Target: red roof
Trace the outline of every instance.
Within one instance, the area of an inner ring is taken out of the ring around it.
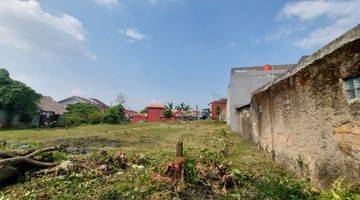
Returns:
[[[272,70],[272,66],[268,64],[266,64],[263,66],[263,70],[266,71],[271,71]]]

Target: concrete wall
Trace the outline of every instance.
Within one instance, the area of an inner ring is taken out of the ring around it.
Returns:
[[[287,68],[292,66],[290,65],[277,65],[273,66],[273,70],[269,71],[264,71],[262,66],[241,68],[233,68],[231,72],[230,82],[228,88],[228,93],[226,109],[226,122],[235,133],[238,129],[237,124],[237,119],[236,108],[249,104],[251,100],[251,93],[266,83],[274,78],[278,75],[286,71]]]
[[[252,141],[258,144],[263,149],[273,155],[277,161],[300,175],[308,177],[317,186],[321,188],[340,176],[344,176],[354,181],[360,182],[360,101],[349,102],[345,89],[344,79],[360,75],[360,28],[358,27],[312,55],[312,57],[287,74],[268,84],[253,93],[251,110],[252,124]]]
[[[245,106],[240,109],[237,110],[237,133],[238,133],[245,139],[249,141],[252,141],[252,130],[251,121],[250,108],[250,104],[249,106]]]

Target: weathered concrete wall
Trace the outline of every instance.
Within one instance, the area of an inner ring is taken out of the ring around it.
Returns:
[[[287,69],[295,65],[274,65],[273,70],[267,71],[263,71],[263,66],[259,66],[238,68],[234,68],[231,70],[230,81],[228,88],[227,96],[226,115],[226,122],[235,133],[238,129],[237,123],[237,119],[236,108],[249,104],[251,100],[251,93],[266,83],[282,73],[286,72]]]
[[[349,102],[345,89],[344,79],[360,75],[360,30],[359,26],[323,48],[285,75],[264,86],[253,93],[251,111],[253,132],[252,133],[252,140],[265,150],[274,156],[276,160],[295,172],[301,175],[309,177],[312,182],[321,188],[340,176],[344,176],[354,181],[360,181],[360,101]]]
[[[245,106],[240,109],[237,110],[237,133],[238,133],[245,139],[249,141],[252,141],[252,130],[250,112],[250,104],[249,106]]]

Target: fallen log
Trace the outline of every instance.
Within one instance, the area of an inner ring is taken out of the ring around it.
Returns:
[[[52,155],[51,151],[61,150],[65,148],[66,146],[61,145],[59,146],[50,147],[37,150],[32,149],[21,152],[14,151],[4,152],[0,152],[0,158],[4,158],[0,160],[0,187],[10,184],[15,183],[18,179],[18,178],[24,174],[28,171],[37,170],[40,168],[47,168],[56,167],[59,163],[42,162],[50,159],[46,159],[49,155],[40,155],[47,152]],[[39,156],[41,157],[36,157]]]
[[[3,159],[15,157],[20,156],[24,156],[34,152],[36,150],[34,149],[29,149],[25,151],[0,151],[0,158]]]
[[[19,156],[19,153],[11,153],[1,152],[0,155],[2,155],[4,157],[9,157],[1,160],[0,161],[0,166],[8,165],[12,165],[22,163],[26,163],[41,167],[52,167],[58,164],[54,163],[49,163],[37,161],[33,159],[35,156],[45,152],[49,152],[62,149],[65,148],[62,146],[57,146],[53,147],[50,147],[34,151],[30,151],[29,154],[21,156]]]

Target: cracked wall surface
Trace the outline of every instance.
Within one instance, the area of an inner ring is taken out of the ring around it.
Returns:
[[[358,25],[353,29],[307,58],[295,68],[257,90],[253,93],[250,113],[251,117],[252,135],[251,140],[256,143],[263,149],[274,157],[274,159],[296,173],[309,178],[319,188],[325,187],[331,182],[339,177],[343,177],[356,182],[360,182],[360,101],[349,101],[346,91],[346,86],[344,79],[360,75],[360,29]]]

